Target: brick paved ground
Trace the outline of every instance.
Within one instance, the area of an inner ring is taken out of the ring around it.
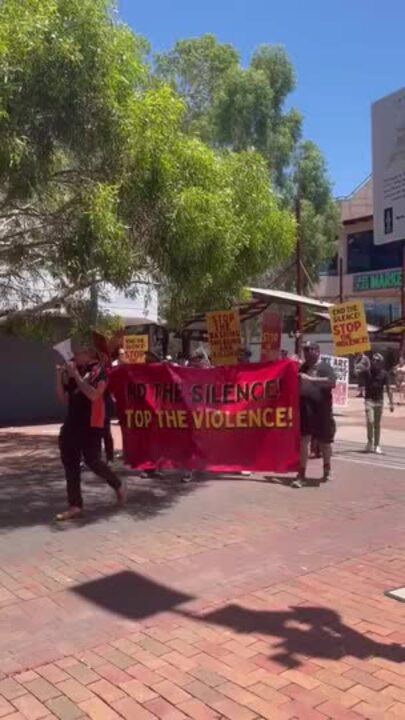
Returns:
[[[62,529],[50,521],[65,499],[57,456],[55,427],[0,431],[0,718],[8,720],[70,719],[115,720],[179,720],[183,718],[245,720],[299,720],[405,718],[405,606],[384,596],[385,590],[405,584],[405,542],[403,532],[405,493],[404,468],[377,467],[336,460],[336,479],[330,485],[295,491],[265,479],[213,478],[186,487],[172,477],[157,482],[131,478],[128,508],[116,513],[109,492],[89,474],[85,474],[88,514],[83,522]]]

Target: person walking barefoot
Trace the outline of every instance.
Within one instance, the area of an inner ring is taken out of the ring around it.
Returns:
[[[81,517],[83,510],[83,501],[81,489],[81,462],[82,458],[89,469],[106,481],[115,492],[118,504],[123,505],[126,499],[126,490],[124,485],[109,466],[101,459],[103,437],[105,422],[105,393],[107,386],[107,377],[105,371],[88,348],[78,348],[74,354],[74,361],[56,369],[56,385],[59,399],[67,405],[66,418],[60,432],[59,443],[61,458],[65,471],[67,491],[68,507],[66,511],[60,513],[55,517],[59,522]]]

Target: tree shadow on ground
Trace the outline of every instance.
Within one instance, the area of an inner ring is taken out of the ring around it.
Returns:
[[[123,467],[117,473],[128,481],[128,502],[125,508],[117,508],[114,501],[115,497],[106,484],[87,471],[83,472],[83,492],[87,510],[81,519],[71,523],[58,524],[53,522],[55,515],[66,507],[66,495],[64,475],[59,456],[57,435],[41,434],[34,431],[29,434],[10,432],[0,432],[0,533],[15,528],[44,525],[50,525],[57,531],[67,531],[73,528],[98,522],[119,512],[136,520],[146,519],[166,510],[187,495],[201,487],[201,482],[185,484],[181,483],[179,474],[172,474],[159,478],[141,479],[135,472]]]
[[[221,626],[240,633],[257,635],[266,641],[271,637],[275,642],[276,653],[268,658],[284,667],[297,668],[302,664],[301,658],[315,657],[333,660],[339,660],[347,656],[363,659],[374,657],[384,658],[394,663],[405,663],[405,648],[399,644],[386,644],[378,642],[360,633],[342,622],[340,615],[333,609],[323,607],[297,606],[284,611],[261,611],[245,608],[236,604],[230,604],[207,614],[197,616],[187,611],[176,610],[176,614],[205,623]]]
[[[70,590],[77,595],[111,613],[133,620],[138,620],[150,617],[158,613],[166,612],[194,599],[193,596],[175,590],[144,576],[132,571],[122,571],[112,575],[78,585]]]

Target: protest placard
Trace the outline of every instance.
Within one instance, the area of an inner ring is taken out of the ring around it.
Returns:
[[[267,311],[262,316],[261,350],[261,362],[273,361],[279,358],[280,354],[282,330],[282,318],[278,313]]]
[[[145,363],[145,356],[149,348],[149,339],[148,335],[125,335],[123,338],[123,347],[125,355],[125,361],[128,363]]]
[[[336,356],[342,356],[370,351],[370,343],[363,301],[350,301],[343,303],[334,305],[329,309],[330,316],[332,337]]]
[[[238,310],[229,310],[225,311],[215,311],[207,313],[206,319],[208,338],[211,359],[214,365],[231,365],[237,363],[241,345],[240,319]]]
[[[332,368],[336,377],[336,385],[332,393],[334,407],[347,407],[349,396],[349,362],[348,358],[342,357],[338,357],[327,355],[322,355],[321,360],[328,363]]]

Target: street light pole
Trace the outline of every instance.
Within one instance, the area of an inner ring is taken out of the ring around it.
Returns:
[[[295,213],[296,217],[296,291],[297,295],[302,295],[302,248],[301,225],[301,207],[300,194],[298,190],[296,201]],[[296,308],[295,331],[295,354],[301,358],[303,319],[303,309],[301,303],[297,303]]]
[[[405,318],[405,242],[404,242],[402,250],[402,274],[401,297],[401,315],[402,319]]]
[[[339,256],[338,260],[338,264],[339,284],[339,303],[343,303],[344,298],[343,281],[343,258]]]
[[[405,243],[404,241],[402,251],[402,273],[401,296],[401,320],[403,321],[405,317]],[[400,351],[402,356],[405,354],[405,331],[403,331],[402,334]]]

